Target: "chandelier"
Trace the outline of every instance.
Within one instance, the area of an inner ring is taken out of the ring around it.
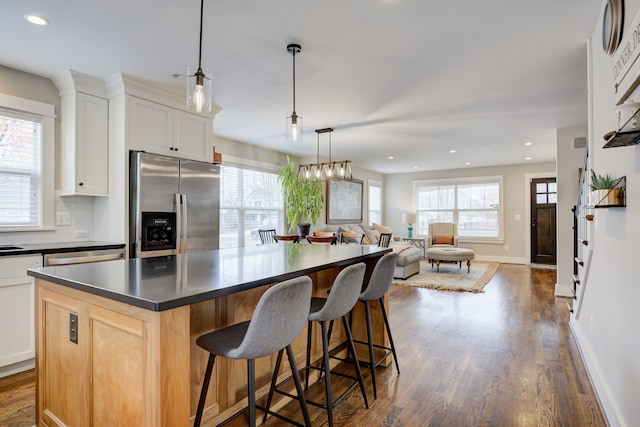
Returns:
[[[210,113],[212,106],[212,75],[210,71],[205,75],[201,67],[202,51],[203,17],[203,8],[204,0],[201,0],[200,21],[199,54],[199,59],[197,71],[191,75],[188,67],[187,72],[187,108],[192,108],[200,114],[203,110]]]
[[[335,180],[352,180],[352,175],[351,160],[331,161],[331,135],[333,128],[315,129],[317,136],[317,162],[308,164],[300,165],[298,173],[298,180],[304,182],[311,182]],[[329,133],[329,162],[320,162],[319,157],[319,140],[322,133]]]

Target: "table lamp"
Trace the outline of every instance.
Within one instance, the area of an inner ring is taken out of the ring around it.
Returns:
[[[412,239],[413,224],[416,222],[417,218],[417,214],[415,213],[404,213],[402,217],[402,222],[408,224],[408,237]]]

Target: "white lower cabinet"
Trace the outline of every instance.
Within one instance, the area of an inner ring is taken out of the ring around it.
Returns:
[[[33,367],[33,360],[35,356],[35,336],[34,325],[35,321],[34,292],[34,283],[33,278],[27,276],[27,268],[42,267],[42,254],[0,257],[0,377],[7,376]]]

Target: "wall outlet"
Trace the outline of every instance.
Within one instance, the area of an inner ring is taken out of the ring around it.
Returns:
[[[74,237],[77,238],[87,238],[88,236],[88,231],[86,230],[75,230],[74,233]]]
[[[69,340],[72,342],[76,344],[78,343],[78,316],[76,313],[70,312],[69,321]]]
[[[519,214],[515,214],[514,216],[514,220],[519,221],[521,220],[521,215]]]
[[[504,248],[505,252],[509,251],[509,245],[504,245]]]
[[[66,211],[56,212],[56,225],[70,225],[71,223],[71,217],[70,212]]]

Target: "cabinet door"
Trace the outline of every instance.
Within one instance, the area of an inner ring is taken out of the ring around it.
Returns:
[[[76,171],[76,193],[90,195],[108,195],[108,100],[81,93],[77,93],[77,100]]]
[[[174,134],[179,157],[210,162],[212,161],[212,120],[192,114],[176,110],[174,113]]]
[[[168,107],[138,98],[132,96],[130,99],[130,110],[131,148],[160,154],[171,155],[175,155],[175,151],[173,129],[173,110]]]
[[[34,358],[35,353],[34,322],[34,290],[33,279],[26,275],[27,268],[38,267],[42,266],[42,256],[38,254],[33,256],[4,257],[0,261],[0,367],[7,366]]]

